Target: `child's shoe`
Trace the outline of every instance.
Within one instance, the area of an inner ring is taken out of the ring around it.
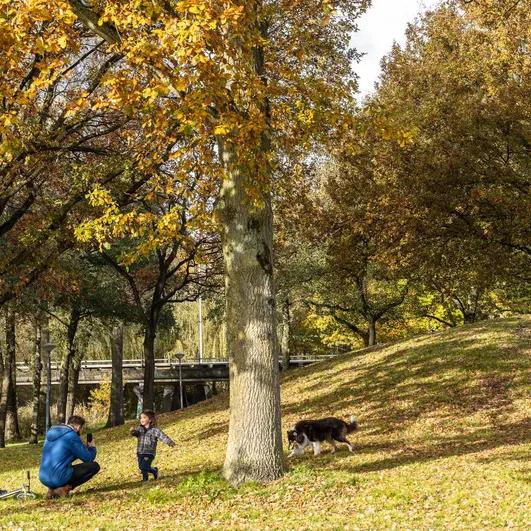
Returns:
[[[153,472],[154,480],[157,480],[159,476],[159,471],[157,467],[153,467]]]

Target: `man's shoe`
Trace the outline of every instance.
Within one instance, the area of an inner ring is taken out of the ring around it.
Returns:
[[[55,489],[55,494],[59,497],[66,497],[72,489],[72,486],[67,484],[65,486]]]
[[[154,480],[157,480],[159,476],[159,472],[157,467],[153,467],[153,472]]]
[[[47,499],[53,499],[57,497],[57,494],[54,489],[49,488],[47,493],[45,497]]]

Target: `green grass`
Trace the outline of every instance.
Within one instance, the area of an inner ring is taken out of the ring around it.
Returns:
[[[531,528],[530,447],[531,429],[529,384],[530,368],[531,316],[487,322],[352,353],[289,373],[282,385],[283,430],[301,418],[357,415],[361,430],[352,436],[356,451],[353,455],[342,449],[334,456],[325,451],[316,459],[309,453],[292,461],[284,479],[268,485],[250,483],[236,490],[219,477],[227,434],[228,404],[225,395],[183,411],[159,416],[159,425],[179,443],[175,450],[162,445],[156,460],[162,480],[141,484],[136,466],[134,439],[127,435],[129,426],[100,431],[95,435],[102,472],[67,500],[0,501],[0,528],[49,529],[80,527],[91,529],[267,529],[468,529]],[[19,485],[27,468],[37,475],[40,448],[18,443],[0,451],[0,487],[5,488]],[[46,490],[35,481],[35,490],[42,495]]]

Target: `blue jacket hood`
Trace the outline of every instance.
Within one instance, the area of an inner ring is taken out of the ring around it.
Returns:
[[[74,431],[70,426],[66,425],[58,425],[50,428],[46,435],[46,440],[53,442],[69,433],[74,432]]]

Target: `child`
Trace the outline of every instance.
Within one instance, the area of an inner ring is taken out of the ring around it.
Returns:
[[[139,468],[142,474],[143,481],[147,481],[149,472],[153,474],[155,480],[158,479],[158,468],[151,466],[156,454],[157,441],[160,439],[171,447],[175,447],[175,442],[155,426],[155,413],[150,410],[144,410],[140,415],[140,425],[136,428],[131,428],[130,434],[138,438],[137,445],[137,455]]]

